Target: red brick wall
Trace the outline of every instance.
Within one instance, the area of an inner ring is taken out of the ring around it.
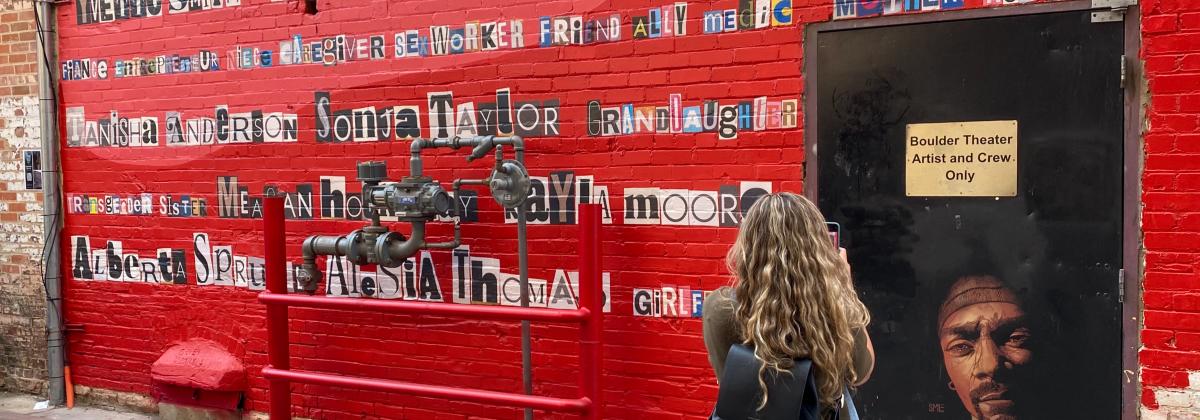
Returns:
[[[40,190],[25,190],[23,151],[40,149],[40,122],[38,116],[35,33],[32,1],[12,1],[0,4],[0,387],[23,392],[40,392],[45,383],[45,300],[41,279],[42,227],[42,196]]]
[[[428,93],[453,91],[454,104],[495,102],[496,90],[510,88],[514,102],[558,100],[559,137],[529,138],[529,166],[536,177],[567,169],[609,188],[615,221],[607,231],[605,270],[612,273],[612,314],[605,323],[608,418],[697,418],[709,411],[716,390],[695,319],[633,317],[632,289],[669,285],[707,290],[727,283],[721,259],[736,230],[732,227],[632,225],[621,219],[623,190],[648,187],[709,191],[746,181],[770,182],[773,190],[801,190],[802,129],[739,130],[736,140],[721,140],[716,132],[589,136],[588,103],[668,106],[672,94],[680,94],[685,107],[715,99],[724,105],[766,96],[770,101],[801,99],[802,23],[830,20],[832,5],[826,1],[795,3],[794,24],[718,34],[703,34],[703,12],[738,7],[733,0],[688,2],[687,35],[633,40],[633,17],[672,2],[643,1],[387,2],[320,2],[317,15],[305,15],[298,1],[242,0],[238,6],[79,25],[74,3],[60,7],[61,60],[105,59],[108,77],[63,82],[65,108],[83,107],[82,119],[93,123],[111,115],[156,118],[158,144],[147,147],[64,147],[65,192],[73,196],[152,194],[157,213],[159,196],[202,198],[208,207],[204,216],[70,214],[64,239],[87,235],[92,250],[118,239],[125,252],[151,259],[159,248],[184,249],[188,284],[148,284],[142,281],[71,281],[66,291],[68,321],[87,325],[69,338],[71,364],[78,382],[86,386],[153,394],[148,367],[169,344],[191,336],[223,343],[255,373],[266,361],[262,309],[247,286],[198,286],[192,234],[205,232],[213,245],[232,245],[235,255],[262,257],[257,220],[220,217],[217,178],[231,175],[255,197],[267,183],[319,186],[320,176],[343,176],[354,193],[354,162],[388,156],[393,176],[407,170],[407,141],[318,143],[314,91],[330,92],[334,111],[369,106],[420,106],[422,135],[429,136]],[[1198,355],[1187,344],[1192,296],[1200,237],[1188,203],[1196,201],[1192,141],[1197,139],[1200,81],[1200,3],[1190,0],[1144,0],[1144,51],[1151,95],[1145,181],[1147,350],[1143,351],[1146,407],[1157,408],[1153,392],[1185,387]],[[297,368],[508,391],[520,389],[518,329],[510,324],[294,310],[292,349]],[[462,418],[515,418],[518,410],[308,386],[297,388],[297,413],[315,418]],[[234,114],[255,111],[297,114],[298,142],[167,146],[167,113],[213,118],[219,104]],[[430,26],[521,19],[526,47],[427,57],[394,57],[394,33],[411,30],[430,37]],[[279,51],[278,44],[298,34],[307,42],[336,35],[385,37],[384,59],[322,64],[280,65],[276,54],[273,67],[235,70],[230,52],[239,46]],[[575,394],[576,332],[570,328],[534,326],[536,393],[563,397]],[[463,229],[473,255],[500,259],[501,272],[515,273],[515,229],[483,192],[479,220]],[[576,15],[602,20],[616,13],[622,18],[619,42],[539,47],[539,17]],[[574,226],[531,225],[531,276],[550,280],[557,269],[573,270]],[[220,57],[220,70],[116,78],[115,60],[173,54],[196,55],[203,49]],[[464,153],[434,151],[426,162],[427,173],[443,181],[485,175],[487,164],[463,164]],[[362,222],[317,219],[289,221],[291,255],[306,235],[349,232]],[[452,258],[446,251],[431,253],[443,293],[451,293]],[[266,382],[252,373],[247,409],[265,411]],[[444,225],[433,228],[434,237],[446,237],[450,230]],[[71,246],[64,246],[64,261],[72,261]]]
[[[219,218],[217,177],[232,175],[256,197],[265,183],[317,185],[322,175],[344,176],[353,192],[355,161],[388,157],[393,176],[407,171],[408,142],[317,143],[313,91],[331,92],[334,110],[366,106],[418,105],[424,136],[429,134],[427,93],[452,90],[455,102],[494,102],[497,89],[510,88],[515,102],[560,100],[560,137],[528,138],[528,162],[535,177],[569,169],[611,189],[614,212],[623,208],[619,194],[627,187],[655,187],[713,191],[744,181],[768,181],[774,190],[800,190],[801,134],[794,128],[739,132],[736,140],[718,140],[716,133],[588,136],[587,101],[600,100],[605,107],[626,104],[667,106],[671,94],[682,94],[685,106],[701,105],[702,100],[736,101],[801,99],[799,30],[796,25],[727,34],[702,34],[701,12],[737,5],[690,2],[686,36],[632,40],[629,17],[668,2],[593,3],[526,1],[461,5],[457,2],[322,2],[316,16],[301,14],[296,3],[243,0],[242,6],[78,26],[74,4],[60,7],[61,59],[119,59],[204,50],[220,53],[221,71],[116,78],[110,65],[108,78],[63,82],[64,108],[83,107],[87,122],[107,118],[111,110],[130,117],[156,116],[165,143],[165,112],[182,112],[184,119],[213,115],[216,105],[227,105],[232,113],[255,111],[298,113],[300,135],[297,143],[134,147],[64,147],[65,192],[69,195],[187,194],[207,200],[207,217],[68,214],[64,240],[86,234],[93,249],[101,249],[109,239],[122,241],[123,252],[152,256],[159,247],[186,250],[188,285],[130,282],[70,281],[66,291],[68,321],[87,325],[70,339],[71,367],[80,385],[154,394],[148,368],[169,344],[187,337],[209,338],[226,346],[254,373],[266,362],[262,307],[247,288],[197,285],[192,233],[206,232],[215,245],[232,245],[235,254],[262,257],[258,220]],[[727,227],[627,226],[616,213],[616,223],[608,232],[606,271],[612,272],[612,315],[605,324],[608,418],[695,417],[708,410],[716,389],[701,341],[699,320],[632,317],[631,289],[672,285],[709,290],[727,282],[722,257],[737,230]],[[520,390],[519,328],[513,324],[294,310],[292,349],[296,368],[507,391]],[[314,418],[461,418],[516,418],[519,410],[318,387],[298,387],[297,413]],[[250,70],[229,70],[229,50],[242,45],[277,50],[278,43],[298,33],[307,41],[325,36],[385,34],[388,58],[335,64],[280,65]],[[439,57],[393,57],[393,33],[415,28],[428,37],[430,25],[522,18],[526,47]],[[534,325],[534,374],[538,395],[575,397],[578,332],[572,328]],[[603,19],[616,12],[625,17],[619,42],[537,48],[539,16],[585,15]],[[480,221],[463,228],[472,255],[498,258],[505,273],[516,272],[515,225],[504,223],[498,206],[483,192]],[[556,269],[575,270],[575,226],[530,225],[531,277],[551,280]],[[441,180],[484,176],[491,162],[464,165],[465,152],[427,152],[426,172]],[[362,225],[356,221],[289,221],[289,250],[297,263],[300,242],[306,235],[345,233]],[[431,253],[444,294],[451,294],[452,262],[449,252]],[[246,408],[265,412],[266,382],[253,374]],[[434,238],[448,238],[447,223],[432,227]],[[796,14],[828,14],[824,4]]]
[[[1200,228],[1196,204],[1200,189],[1197,176],[1200,148],[1200,2],[1168,0],[1142,1],[1143,25],[1143,56],[1150,93],[1144,144],[1146,154],[1143,178],[1145,268],[1144,297],[1145,316],[1140,357],[1142,365],[1143,405],[1155,411],[1145,413],[1148,419],[1168,413],[1194,413],[1198,409],[1200,381],[1200,327],[1196,322],[1200,314],[1200,282]]]

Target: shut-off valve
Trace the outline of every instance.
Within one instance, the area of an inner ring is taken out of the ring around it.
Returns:
[[[413,139],[410,149],[410,174],[397,182],[387,182],[387,167],[384,161],[359,162],[357,166],[358,178],[362,185],[362,200],[365,205],[364,214],[369,223],[362,228],[341,236],[313,235],[303,242],[303,261],[297,281],[301,288],[310,293],[315,292],[322,273],[315,263],[318,255],[342,256],[355,265],[377,264],[387,267],[396,267],[422,249],[449,249],[458,247],[461,242],[461,227],[459,221],[463,211],[461,202],[450,195],[439,181],[423,175],[423,162],[420,151],[429,148],[453,148],[472,147],[467,162],[481,158],[494,151],[496,161],[492,172],[487,179],[456,179],[451,186],[456,198],[464,185],[485,185],[489,187],[493,197],[503,208],[510,209],[523,206],[530,193],[530,178],[524,164],[524,146],[521,137],[482,137],[439,139]],[[425,232],[426,224],[440,217],[451,217],[454,222],[454,239],[444,242],[427,242]],[[381,214],[389,214],[401,222],[412,224],[409,236],[391,230],[380,223]],[[515,159],[504,159],[503,146],[513,146]]]

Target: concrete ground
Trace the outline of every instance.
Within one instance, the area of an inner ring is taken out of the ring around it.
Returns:
[[[37,410],[34,405],[43,399],[34,396],[19,394],[0,393],[0,420],[76,419],[99,420],[152,420],[156,417],[143,414],[127,413],[77,405],[71,409],[63,407]]]

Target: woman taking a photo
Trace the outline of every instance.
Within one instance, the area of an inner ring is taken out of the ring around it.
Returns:
[[[759,386],[765,395],[764,374],[785,372],[798,359],[811,359],[822,414],[829,419],[840,407],[842,420],[852,418],[841,400],[846,388],[864,383],[873,369],[874,355],[870,339],[865,330],[870,318],[868,311],[855,292],[844,253],[832,244],[824,219],[814,204],[805,198],[791,193],[777,193],[764,196],[755,203],[742,220],[738,237],[727,256],[727,262],[734,279],[733,285],[716,290],[704,301],[703,334],[710,361],[720,381],[730,346],[739,343],[750,347],[759,363]]]

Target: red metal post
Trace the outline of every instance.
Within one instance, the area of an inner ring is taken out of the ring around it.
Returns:
[[[581,326],[581,352],[580,356],[581,372],[581,388],[584,398],[591,400],[590,408],[583,417],[592,420],[598,420],[602,418],[602,343],[601,335],[602,329],[603,301],[601,243],[600,231],[601,221],[601,207],[596,204],[580,204],[579,209],[579,218],[580,234],[579,238],[580,270],[579,300],[580,306],[588,314]]]
[[[279,196],[264,197],[263,221],[264,229],[266,295],[287,295],[286,268],[284,200]],[[290,369],[289,362],[288,316],[288,307],[283,305],[267,305],[267,323],[269,364],[267,368],[286,370]],[[270,402],[269,411],[270,418],[274,420],[291,420],[290,383],[285,378],[270,378],[269,385]]]

